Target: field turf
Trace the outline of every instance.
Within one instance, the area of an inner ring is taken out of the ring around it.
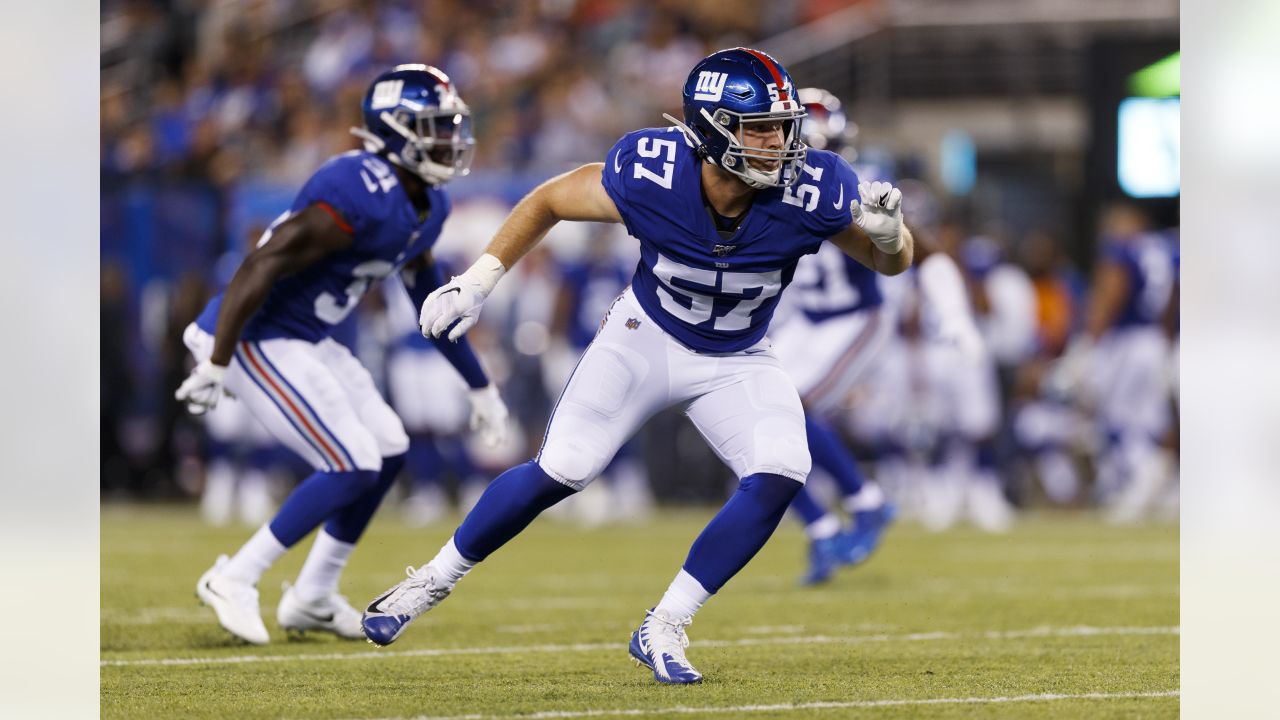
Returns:
[[[670,511],[646,525],[585,530],[544,519],[473,572],[446,601],[388,648],[312,635],[289,641],[273,620],[282,582],[296,575],[309,540],[269,572],[261,584],[263,612],[274,644],[256,648],[234,642],[194,597],[194,582],[220,552],[232,552],[250,531],[204,527],[191,509],[109,505],[102,510],[101,709],[104,718],[488,718],[669,717],[718,718],[1162,718],[1178,716],[1179,640],[1178,533],[1174,524],[1113,528],[1085,515],[1029,516],[1010,535],[995,537],[962,528],[936,535],[909,525],[894,526],[883,549],[865,566],[845,570],[820,589],[797,588],[805,542],[789,519],[755,560],[700,612],[690,630],[689,658],[707,677],[702,686],[662,687],[627,658],[627,637],[672,578],[692,540],[713,511]],[[410,531],[388,511],[374,523],[345,574],[343,589],[358,607],[402,577],[404,565],[424,563],[447,538],[453,524]]]

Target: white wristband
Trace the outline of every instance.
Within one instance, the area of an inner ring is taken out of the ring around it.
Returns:
[[[477,284],[486,297],[490,293],[507,270],[500,260],[492,254],[484,253],[464,274],[467,279]]]

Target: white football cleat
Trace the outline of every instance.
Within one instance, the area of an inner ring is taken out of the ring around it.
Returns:
[[[637,663],[652,670],[656,681],[666,684],[689,684],[702,682],[703,676],[687,660],[684,650],[690,643],[684,629],[691,623],[691,618],[679,619],[662,610],[650,609],[639,628],[633,633],[629,646],[629,652]]]
[[[314,630],[332,633],[343,639],[365,639],[361,624],[361,613],[354,609],[344,596],[333,594],[317,602],[305,602],[300,599],[292,586],[285,582],[283,595],[277,609],[277,619],[279,626],[287,631],[300,632]]]
[[[253,584],[220,574],[219,570],[229,561],[226,555],[220,555],[213,566],[201,576],[195,589],[200,602],[214,609],[221,626],[233,635],[251,644],[264,645],[271,639],[261,618],[258,591]]]
[[[451,593],[452,587],[439,578],[435,571],[427,565],[415,570],[412,566],[406,568],[407,579],[398,583],[369,604],[362,618],[363,631],[366,638],[375,645],[386,646],[395,641],[412,621],[437,605]]]

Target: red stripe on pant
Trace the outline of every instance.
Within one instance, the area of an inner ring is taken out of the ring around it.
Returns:
[[[353,469],[345,467],[341,457],[335,452],[264,369],[254,355],[248,342],[242,342],[245,356],[259,376],[273,389],[279,398],[292,412],[299,422],[312,436],[324,452],[328,454],[326,458],[337,471],[345,471]]]

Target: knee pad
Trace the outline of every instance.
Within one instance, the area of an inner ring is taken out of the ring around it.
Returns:
[[[549,440],[537,457],[536,463],[545,473],[554,479],[577,490],[585,488],[603,469],[609,458],[605,457],[598,444],[591,442],[589,437],[576,436],[556,441]]]
[[[761,473],[777,474],[804,483],[812,467],[812,461],[802,420],[798,422],[790,418],[773,417],[760,422],[755,429],[754,459],[751,465],[742,472],[743,476]]]

